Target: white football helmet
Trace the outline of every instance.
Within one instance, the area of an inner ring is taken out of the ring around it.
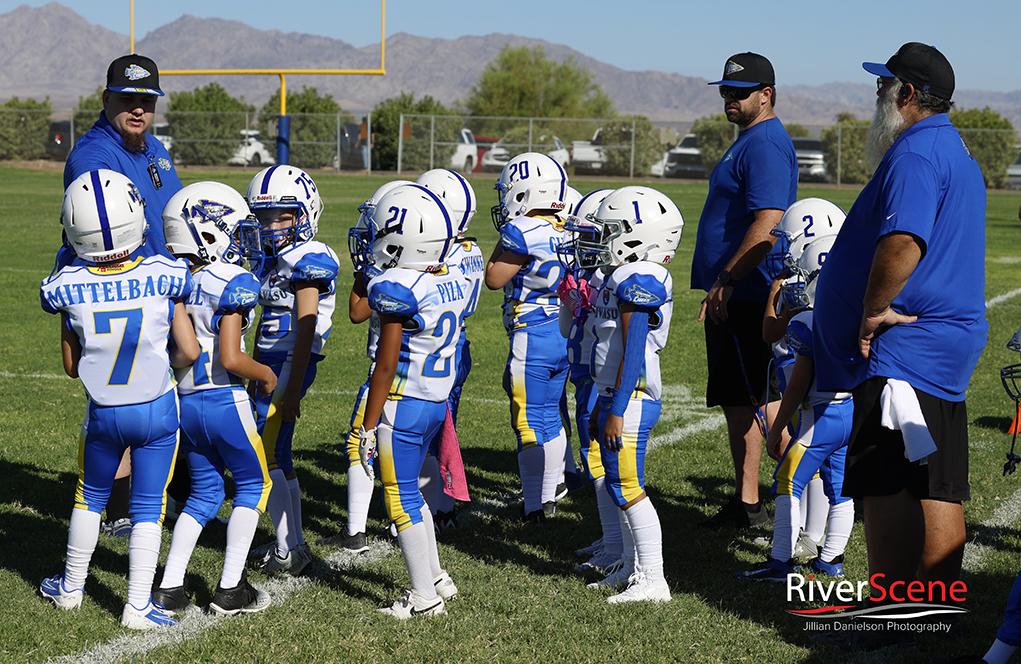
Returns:
[[[63,196],[61,219],[66,238],[66,243],[80,259],[95,263],[109,262],[128,258],[129,254],[142,245],[148,230],[144,212],[144,202],[136,186],[123,174],[107,169],[99,169],[84,173],[76,178],[68,187]]]
[[[358,207],[360,215],[358,223],[353,227],[349,229],[349,251],[352,263],[356,272],[364,273],[372,264],[372,234],[371,215],[380,199],[387,193],[400,186],[414,184],[411,180],[392,180],[381,185],[365,203]]]
[[[840,208],[831,202],[821,198],[807,198],[796,202],[787,209],[779,223],[772,229],[771,234],[780,238],[785,245],[784,264],[793,269],[806,246],[818,238],[826,236],[836,236],[846,216]]]
[[[256,259],[261,255],[260,226],[241,194],[226,184],[210,181],[192,183],[179,191],[168,201],[163,211],[164,231],[167,249],[176,256],[192,256],[202,263],[224,262],[239,265],[247,258]]]
[[[498,230],[508,221],[524,215],[533,210],[549,210],[555,213],[563,213],[566,208],[565,198],[567,194],[567,176],[561,165],[547,154],[530,152],[519,155],[511,159],[504,167],[494,188],[498,191],[498,204],[491,209],[494,224]]]
[[[566,218],[564,229],[571,234],[570,239],[563,242],[558,246],[558,256],[562,264],[568,269],[572,269],[577,266],[584,269],[592,266],[585,265],[587,253],[578,246],[579,239],[591,246],[599,237],[598,227],[593,223],[585,220],[587,216],[596,212],[604,199],[615,190],[606,188],[595,190],[583,196]]]
[[[789,310],[796,311],[811,309],[814,305],[814,300],[817,283],[817,278],[836,239],[836,235],[826,235],[815,239],[805,245],[801,254],[792,268],[793,276],[784,283],[781,288],[781,298]]]
[[[275,256],[283,249],[293,244],[299,244],[313,239],[318,229],[318,222],[323,210],[323,202],[315,184],[311,177],[301,169],[288,165],[270,166],[256,174],[250,183],[245,197],[252,212],[258,216],[258,210],[287,208],[294,209],[297,218],[293,227],[274,231],[262,230],[262,243],[267,256]]]
[[[428,188],[438,195],[448,206],[454,214],[456,223],[458,236],[464,235],[476,213],[476,196],[469,182],[460,174],[450,169],[438,168],[423,173],[415,183]]]
[[[565,205],[565,210],[561,213],[561,217],[574,214],[575,209],[578,204],[583,198],[582,194],[572,186],[568,186],[566,192],[564,201]]]
[[[586,220],[595,225],[596,229],[591,240],[577,237],[581,267],[615,266],[638,261],[646,261],[668,264],[674,256],[680,241],[683,224],[682,215],[672,200],[657,190],[643,186],[627,186],[612,192],[604,198],[595,213],[587,215]]]
[[[431,190],[416,183],[395,188],[383,196],[377,203],[370,218],[372,264],[366,273],[370,278],[380,271],[398,267],[428,271],[440,268],[456,239],[456,225],[448,206]]]

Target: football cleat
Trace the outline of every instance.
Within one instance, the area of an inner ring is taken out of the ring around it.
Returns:
[[[825,575],[840,578],[844,578],[844,573],[842,565],[843,559],[843,554],[837,556],[830,562],[823,561],[821,557],[813,558],[805,567],[810,570]]]
[[[809,560],[817,557],[823,545],[823,541],[815,542],[806,531],[801,530],[793,552],[794,558],[801,560]]]
[[[40,587],[40,591],[43,597],[53,601],[55,605],[66,610],[76,609],[80,607],[83,599],[84,593],[83,589],[68,590],[64,584],[64,575],[62,573],[42,580]]]
[[[423,598],[415,589],[406,590],[403,598],[395,602],[392,606],[378,609],[379,612],[402,620],[420,616],[433,616],[446,614],[444,599],[438,595],[434,598],[428,599]]]
[[[267,573],[281,572],[294,576],[299,576],[311,562],[311,558],[301,545],[290,550],[285,557],[280,557],[274,549],[262,569]]]
[[[455,509],[452,509],[448,512],[443,512],[439,511],[433,516],[434,524],[437,534],[440,534],[457,528],[458,526]]]
[[[627,588],[622,592],[607,598],[607,602],[612,604],[642,601],[650,601],[660,603],[668,602],[672,600],[668,584],[662,578],[654,580],[643,572],[640,568],[636,566],[636,571],[629,579]]]
[[[606,588],[616,590],[621,590],[627,587],[630,583],[630,579],[635,573],[635,562],[633,558],[626,558],[621,560],[620,566],[610,566],[605,568],[609,573],[604,579],[598,582],[587,584],[587,587],[591,589],[601,589]]]
[[[736,573],[735,577],[758,581],[767,581],[781,583],[786,582],[789,574],[795,574],[795,569],[791,561],[784,562],[770,558],[766,561],[758,564],[750,570]]]
[[[319,545],[334,546],[340,549],[353,553],[361,553],[368,550],[367,537],[365,532],[348,535],[346,527],[342,531],[334,535],[315,541]]]
[[[191,604],[186,594],[186,589],[184,585],[171,588],[159,588],[153,591],[152,596],[152,601],[163,607],[166,612],[172,615],[188,608]]]
[[[603,542],[602,538],[599,538],[590,545],[589,546],[580,548],[575,551],[575,555],[579,557],[593,556],[601,550]]]
[[[436,592],[445,602],[457,596],[458,590],[447,571],[442,571],[434,580],[434,584]]]
[[[604,550],[600,550],[588,561],[577,565],[574,569],[574,573],[584,573],[592,571],[597,572],[601,572],[613,564],[620,560],[617,556]]]
[[[241,613],[251,613],[263,611],[269,607],[272,602],[270,596],[264,591],[257,589],[248,582],[246,572],[242,570],[242,574],[239,584],[233,588],[224,589],[218,584],[213,598],[209,605],[209,610],[214,613],[225,616],[231,616]]]
[[[123,518],[112,521],[104,520],[100,526],[100,532],[105,535],[117,538],[126,538],[130,536],[132,524],[129,518]]]
[[[178,621],[160,605],[151,601],[144,609],[138,610],[129,603],[125,605],[122,615],[121,623],[125,628],[136,630],[148,630],[177,625]]]

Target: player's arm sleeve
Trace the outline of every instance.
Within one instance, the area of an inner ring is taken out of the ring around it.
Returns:
[[[627,407],[630,396],[639,380],[644,364],[646,345],[646,339],[649,333],[649,309],[635,309],[630,316],[622,363],[620,384],[614,395],[609,408],[611,414],[622,417]]]
[[[915,153],[905,153],[896,158],[891,167],[887,169],[882,189],[882,203],[883,207],[878,238],[893,233],[906,233],[916,237],[924,259],[929,239],[932,234],[940,200],[940,187],[936,170],[929,160]]]
[[[184,281],[184,285],[180,297],[175,299],[183,302],[187,300],[190,296],[194,289],[194,284],[190,269],[187,262],[183,259],[175,259],[176,267],[180,268]]]
[[[650,310],[657,309],[668,302],[672,296],[665,283],[651,274],[636,273],[628,276],[617,285],[614,291],[618,301],[632,304],[637,308]]]
[[[810,327],[803,321],[796,317],[789,323],[786,336],[788,345],[792,352],[799,356],[805,356],[814,360],[814,351],[812,331]]]
[[[517,254],[525,256],[530,255],[528,244],[523,232],[514,223],[507,223],[500,229],[500,243],[504,250]]]
[[[405,319],[414,317],[419,312],[419,303],[412,290],[403,284],[378,278],[370,281],[368,288],[370,308],[381,316],[390,316]]]
[[[211,322],[213,329],[219,329],[220,322],[223,316],[232,313],[239,313],[242,317],[242,331],[246,330],[251,322],[251,315],[258,301],[259,289],[259,283],[251,273],[242,273],[232,278],[227,284],[223,291]]]
[[[292,283],[299,285],[305,283],[314,283],[322,294],[330,292],[336,279],[339,269],[339,265],[332,255],[326,252],[311,252],[302,256],[292,268],[290,278]]]

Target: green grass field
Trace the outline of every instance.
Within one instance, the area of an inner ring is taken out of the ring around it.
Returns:
[[[999,367],[1019,361],[1004,345],[1021,322],[1021,298],[997,299],[989,309],[990,336],[969,391],[972,499],[965,508],[969,529],[968,604],[964,639],[919,636],[919,653],[852,655],[812,645],[802,619],[790,615],[783,588],[735,579],[733,574],[763,559],[750,534],[706,532],[694,526],[726,500],[733,474],[720,412],[704,408],[705,361],[701,326],[695,320],[702,294],[687,290],[690,259],[707,184],[664,181],[650,183],[675,199],[687,222],[677,260],[672,264],[676,299],[670,341],[661,358],[667,394],[647,466],[647,486],[663,524],[667,576],[675,599],[667,605],[610,606],[575,575],[573,550],[599,537],[592,488],[571,493],[554,519],[539,527],[520,524],[511,493],[518,485],[515,444],[501,382],[508,344],[499,319],[501,294],[486,291],[468,327],[475,364],[463,394],[459,433],[474,503],[460,506],[461,528],[440,538],[440,557],[462,591],[443,618],[398,623],[374,610],[397,599],[408,580],[399,551],[379,544],[359,559],[314,546],[317,559],[308,577],[294,581],[251,577],[274,596],[274,606],[261,614],[218,620],[190,612],[179,627],[156,634],[131,634],[118,624],[126,592],[128,541],[100,538],[81,610],[63,613],[38,596],[39,580],[62,569],[77,470],[77,440],[86,399],[79,382],[64,377],[60,362],[58,321],[40,309],[38,291],[60,241],[61,172],[4,166],[0,166],[0,272],[4,319],[0,327],[0,654],[2,662],[72,661],[391,662],[417,661],[580,662],[927,662],[930,656],[984,651],[998,626],[1008,591],[1021,562],[1018,526],[1021,477],[1001,475],[1013,407],[1000,385]],[[296,432],[293,453],[305,495],[304,524],[308,541],[334,532],[346,517],[346,480],[340,452],[356,389],[366,379],[365,328],[349,325],[343,310],[352,275],[342,268],[334,330]],[[1018,289],[1018,194],[994,191],[988,195],[986,293],[989,300]],[[388,178],[314,173],[326,205],[318,237],[346,257],[346,231],[357,219],[356,207]],[[203,534],[189,570],[189,585],[197,604],[207,605],[218,580],[226,529],[215,522]],[[480,210],[472,228],[487,256],[498,238],[489,220],[494,178],[473,178]],[[868,576],[861,522],[857,522],[844,565],[850,581],[863,581]],[[184,182],[218,178],[243,192],[253,171],[182,171]],[[848,210],[857,191],[805,187],[800,196],[823,196]],[[386,517],[375,496],[368,528],[380,530]],[[766,496],[774,465],[765,457],[759,478]],[[573,182],[581,192],[621,183]],[[270,539],[269,518],[263,518],[256,544]],[[170,531],[164,531],[162,561],[169,547]]]

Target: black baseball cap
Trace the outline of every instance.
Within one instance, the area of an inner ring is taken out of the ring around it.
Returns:
[[[724,70],[723,79],[718,81],[707,83],[711,85],[721,85],[744,88],[762,86],[775,86],[775,77],[773,68],[769,60],[763,56],[755,53],[747,52],[734,55],[727,60]]]
[[[955,89],[955,76],[951,65],[944,55],[934,47],[917,42],[911,42],[903,45],[885,64],[866,62],[862,65],[865,70],[877,76],[899,79],[944,100],[950,100]]]
[[[159,71],[154,61],[148,57],[136,54],[132,54],[119,57],[111,63],[107,72],[107,89],[117,92],[139,93],[160,96],[164,96],[164,92],[159,87]]]

